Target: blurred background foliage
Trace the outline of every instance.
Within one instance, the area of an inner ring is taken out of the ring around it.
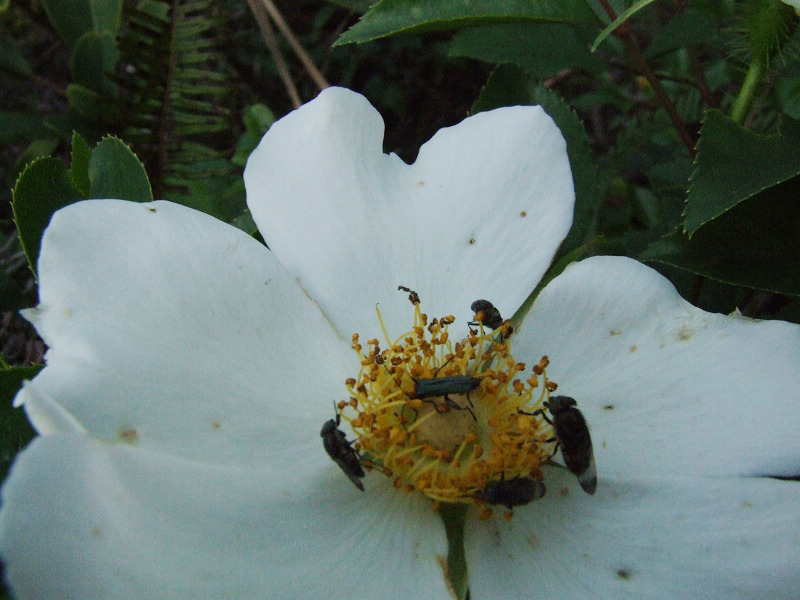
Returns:
[[[33,433],[9,404],[17,388],[42,363],[44,346],[16,311],[36,304],[35,261],[40,236],[54,209],[83,198],[115,196],[140,201],[163,197],[204,211],[258,236],[246,207],[241,173],[248,155],[272,122],[330,85],[346,86],[367,96],[386,121],[385,149],[413,162],[419,147],[439,128],[457,123],[471,113],[511,104],[542,104],[567,138],[577,192],[575,223],[547,278],[554,276],[571,260],[593,254],[623,254],[646,262],[671,279],[684,297],[705,310],[800,322],[800,41],[796,11],[778,0],[503,0],[383,0],[370,8],[374,0],[0,0],[0,385],[3,470]]]

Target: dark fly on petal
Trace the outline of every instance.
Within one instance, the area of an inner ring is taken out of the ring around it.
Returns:
[[[365,475],[361,462],[361,457],[346,438],[345,433],[338,428],[341,422],[341,415],[337,413],[336,418],[329,420],[324,423],[320,433],[323,441],[323,446],[330,457],[360,490],[365,491],[361,480]]]
[[[546,405],[552,417],[552,424],[567,468],[576,475],[583,490],[589,494],[594,494],[597,486],[597,476],[592,443],[587,423],[581,411],[577,409],[577,403],[573,398],[565,396],[555,396],[550,398]]]
[[[478,497],[493,505],[501,504],[511,509],[515,506],[525,505],[544,496],[546,492],[546,486],[540,481],[527,477],[516,477],[508,480],[489,481]]]
[[[479,299],[471,304],[471,309],[475,314],[475,321],[469,323],[472,325],[476,325],[481,322],[487,328],[496,329],[503,324],[503,319],[499,311],[490,301],[483,299]]]

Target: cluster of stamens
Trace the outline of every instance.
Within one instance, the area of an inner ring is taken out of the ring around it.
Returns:
[[[357,438],[353,446],[361,453],[364,468],[379,470],[391,478],[396,488],[406,492],[419,491],[434,500],[434,510],[442,503],[472,503],[481,506],[481,518],[490,518],[492,510],[486,503],[484,491],[490,481],[506,481],[521,477],[542,481],[541,466],[553,453],[553,429],[540,415],[543,404],[557,385],[546,377],[547,357],[543,357],[526,376],[526,365],[515,361],[510,351],[511,328],[508,321],[495,330],[486,330],[481,323],[467,329],[467,336],[457,341],[451,340],[449,330],[456,319],[448,315],[431,321],[421,312],[417,298],[412,329],[392,342],[384,329],[387,347],[382,348],[378,339],[371,339],[362,344],[358,334],[353,334],[352,347],[358,354],[361,366],[358,377],[346,380],[350,398],[337,404],[341,416],[350,423]]]

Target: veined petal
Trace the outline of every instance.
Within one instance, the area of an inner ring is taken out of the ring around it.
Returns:
[[[58,402],[58,406],[92,435],[208,461],[260,464],[274,446],[293,445],[299,428],[308,427],[308,416],[320,424],[332,414],[331,401],[341,397],[352,352],[319,310],[268,250],[244,233],[199,212],[168,202],[145,204],[106,200],[77,203],[56,213],[44,236],[39,266],[40,306],[26,313],[48,345],[47,366],[28,387]],[[48,416],[29,414],[40,431],[52,431],[53,423],[67,423],[63,414]]]
[[[443,525],[436,514],[395,491],[380,497],[362,495],[342,477],[341,485],[330,485],[324,477],[298,466],[292,486],[271,479],[270,469],[205,464],[139,448],[107,444],[84,436],[55,434],[38,438],[21,454],[3,489],[3,508],[0,514],[0,552],[6,562],[8,580],[20,598],[128,599],[133,598],[207,599],[230,598],[358,598],[356,579],[369,576],[369,598],[447,598],[442,571],[437,556],[447,554]]]
[[[516,337],[515,353],[532,361],[545,353],[551,358],[547,375],[559,384],[558,393],[575,397],[590,426],[599,478],[662,474],[739,475],[775,475],[792,476],[800,474],[800,409],[797,399],[800,380],[800,326],[779,321],[760,321],[705,312],[682,300],[670,282],[651,269],[635,261],[617,257],[596,257],[573,264],[543,290]]]
[[[465,542],[472,597],[476,600],[490,599],[547,598],[551,600],[598,599],[750,598],[775,600],[796,598],[800,583],[800,510],[800,486],[795,482],[750,478],[706,479],[694,477],[604,478],[594,497],[574,491],[568,471],[551,469],[547,472],[548,494],[530,506],[518,507],[510,524],[498,518],[487,522],[467,518]]]
[[[557,127],[540,107],[508,107],[476,115],[453,127],[443,129],[421,148],[415,164],[406,166],[396,155],[382,153],[383,124],[379,115],[362,96],[340,88],[328,88],[313,101],[274,124],[250,158],[244,174],[249,207],[271,249],[324,309],[341,332],[364,331],[364,315],[372,315],[379,302],[391,334],[404,332],[408,313],[405,296],[396,292],[398,284],[416,289],[430,315],[455,314],[461,323],[470,316],[469,305],[478,298],[489,298],[504,314],[511,315],[539,281],[572,223],[574,191],[565,142]]]

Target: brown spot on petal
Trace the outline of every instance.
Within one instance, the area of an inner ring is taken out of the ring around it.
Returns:
[[[123,442],[129,444],[135,444],[138,440],[138,434],[135,428],[131,427],[125,427],[120,430],[118,434],[118,439]]]
[[[625,580],[629,580],[631,578],[632,574],[630,570],[622,568],[621,568],[616,571],[617,576],[621,579]]]

